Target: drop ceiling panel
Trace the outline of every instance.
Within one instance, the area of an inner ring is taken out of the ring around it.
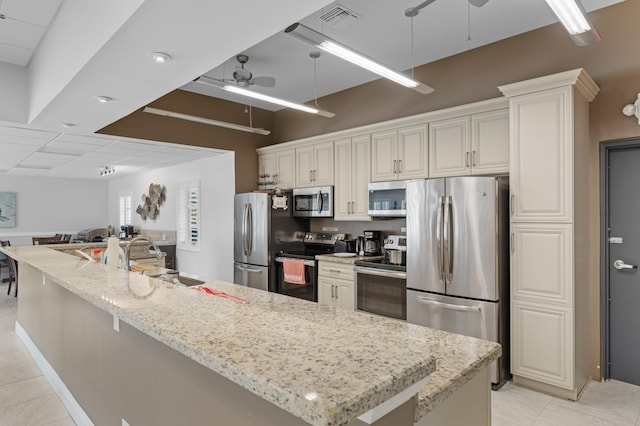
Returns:
[[[4,44],[0,43],[0,57],[4,63],[5,62],[21,66],[26,66],[31,56],[32,52],[31,50],[9,45]]]
[[[34,139],[39,139],[50,140],[56,138],[60,133],[52,132],[20,128],[16,127],[6,126],[2,126],[0,129],[0,135],[10,135],[28,137]]]
[[[62,134],[57,137],[58,142],[59,141],[71,142],[75,143],[102,146],[113,142],[114,140],[113,138],[101,137],[97,137],[81,135],[69,134]]]
[[[41,152],[36,152],[20,163],[21,165],[32,166],[50,166],[54,167],[68,162],[75,158],[75,157],[67,155],[45,153]]]
[[[0,11],[8,16],[39,26],[44,27],[48,26],[60,5],[63,0],[2,0],[0,3]]]
[[[33,50],[44,33],[45,28],[43,27],[20,21],[12,18],[11,14],[5,14],[7,15],[6,19],[0,20],[0,40],[2,44],[20,47],[26,49]]]
[[[65,141],[61,140],[55,140],[48,143],[45,147],[46,148],[61,150],[65,150],[74,152],[85,153],[92,152],[98,149],[100,146],[90,144],[70,142]]]

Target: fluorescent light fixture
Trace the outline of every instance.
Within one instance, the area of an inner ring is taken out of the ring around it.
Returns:
[[[232,123],[226,122],[190,115],[169,111],[148,107],[144,107],[142,111],[148,113],[190,121],[237,130],[264,135],[268,135],[272,132],[264,129],[245,126]]]
[[[581,5],[578,0],[545,0],[561,22],[577,46],[586,46],[595,43],[601,39],[599,34],[592,26]]]
[[[284,32],[312,45],[381,76],[423,94],[432,93],[434,89],[397,71],[393,70],[371,58],[348,47],[334,40],[299,23],[297,23],[288,27]]]
[[[335,116],[335,114],[318,108],[292,102],[253,91],[224,83],[212,78],[206,76],[202,76],[193,81],[198,82],[222,89],[233,93],[271,103],[293,109],[313,114],[316,114],[327,118],[331,118]]]

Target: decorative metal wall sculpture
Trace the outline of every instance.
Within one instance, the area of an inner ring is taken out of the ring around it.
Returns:
[[[142,194],[142,200],[143,204],[139,204],[136,211],[141,217],[145,222],[147,219],[156,220],[159,213],[159,207],[163,204],[166,199],[166,186],[159,184],[151,183],[149,187],[148,194]]]

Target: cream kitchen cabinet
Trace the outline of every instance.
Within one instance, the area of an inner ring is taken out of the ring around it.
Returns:
[[[429,177],[496,174],[509,173],[509,113],[508,109],[497,110],[440,120],[429,123]]]
[[[295,187],[295,149],[292,148],[279,151],[263,154],[259,156],[259,189],[272,189],[276,187],[284,189],[289,189]]]
[[[565,398],[576,400],[590,379],[589,314],[589,289],[594,279],[589,276],[587,265],[592,262],[589,247],[589,104],[600,90],[583,69],[578,69],[498,88],[509,98],[510,137],[511,243],[511,366],[514,383]]]
[[[296,147],[295,152],[296,159],[295,163],[296,169],[296,187],[302,187],[334,185],[334,152],[333,141],[329,141]]]
[[[318,261],[318,303],[349,310],[355,310],[355,290],[353,265],[324,261]]]
[[[388,181],[392,180],[426,178],[428,174],[426,131],[426,125],[418,125],[398,129],[376,132],[371,135],[372,154],[371,159],[371,181]]]
[[[334,220],[372,220],[368,213],[368,184],[370,180],[370,134],[336,140],[334,144],[335,172],[334,205]]]

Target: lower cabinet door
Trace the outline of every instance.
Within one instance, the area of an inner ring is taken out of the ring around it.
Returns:
[[[546,303],[540,303],[518,300],[512,300],[511,313],[511,334],[512,374],[568,389],[574,389],[574,341],[572,311],[570,307],[552,306]]]
[[[336,299],[336,307],[353,311],[355,310],[354,281],[348,280],[337,279],[335,281],[336,287],[335,291]]]
[[[318,276],[318,303],[331,306],[335,306],[335,279]]]

